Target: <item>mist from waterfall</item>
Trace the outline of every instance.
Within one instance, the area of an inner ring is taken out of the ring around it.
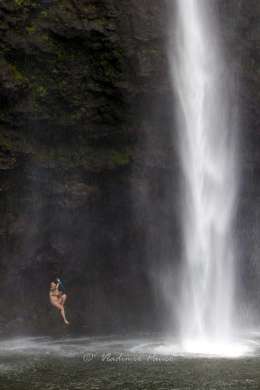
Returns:
[[[213,3],[206,0],[174,0],[172,6],[171,29],[169,49],[173,88],[178,98],[178,139],[183,181],[182,182],[182,206],[180,214],[183,231],[183,253],[178,308],[177,312],[178,326],[182,343],[191,342],[196,349],[196,343],[202,348],[209,343],[221,344],[229,341],[234,331],[235,283],[236,259],[233,228],[238,185],[237,158],[236,104],[233,94],[233,80],[224,57],[214,10],[211,6]]]

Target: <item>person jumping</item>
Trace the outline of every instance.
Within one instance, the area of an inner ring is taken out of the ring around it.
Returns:
[[[69,326],[69,323],[66,317],[65,310],[64,306],[67,298],[67,296],[65,293],[64,287],[60,279],[56,279],[56,280],[51,282],[50,285],[50,289],[49,293],[50,303],[59,310],[65,324]]]

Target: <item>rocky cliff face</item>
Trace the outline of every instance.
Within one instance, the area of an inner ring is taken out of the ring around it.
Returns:
[[[238,244],[238,254],[241,270],[241,283],[244,287],[243,295],[247,297],[247,307],[244,312],[251,311],[255,313],[259,312],[259,307],[260,291],[259,287],[260,277],[260,266],[259,259],[260,249],[259,242],[260,226],[259,222],[260,202],[260,173],[259,169],[260,159],[260,134],[259,130],[260,124],[260,117],[258,108],[260,104],[260,96],[259,91],[260,86],[259,69],[260,58],[258,45],[260,34],[258,23],[260,16],[260,3],[254,0],[237,2],[231,1],[227,2],[226,9],[226,18],[224,18],[224,23],[228,32],[226,36],[226,40],[232,47],[231,52],[236,62],[235,70],[239,84],[238,93],[240,124],[240,153],[241,175],[239,207],[239,212],[237,220]]]
[[[142,227],[132,221],[132,209],[138,206],[132,194],[132,183],[143,193],[145,174],[141,149],[148,129],[151,134],[151,117],[156,117],[153,111],[161,97],[168,93],[164,47],[164,7],[155,1],[75,0],[10,0],[0,3],[1,54],[0,61],[0,94],[1,106],[0,127],[1,219],[0,223],[1,257],[1,320],[11,331],[28,327],[44,331],[53,314],[48,304],[48,282],[56,275],[62,274],[66,282],[76,323],[80,327],[87,321],[89,331],[103,329],[116,329],[128,323],[140,327],[145,317],[145,307],[150,300],[147,275],[137,247],[143,240]],[[158,158],[154,165],[162,165],[157,156],[151,156],[150,160]],[[130,311],[135,307],[135,315]]]
[[[179,252],[179,231],[176,217],[178,164],[172,134],[172,108],[174,104],[169,81],[166,53],[166,3],[151,0],[5,0],[0,3],[0,99],[1,103],[0,126],[0,317],[2,328],[9,331],[36,330],[46,332],[50,325],[59,329],[60,324],[48,302],[48,283],[54,276],[63,275],[69,294],[70,316],[75,330],[96,331],[134,330],[158,325],[156,311],[161,305],[150,285],[147,262],[152,264]],[[238,63],[238,76],[243,82],[242,100],[246,139],[243,154],[244,177],[248,180],[244,192],[250,187],[250,193],[242,209],[247,214],[251,198],[258,199],[257,170],[259,116],[257,110],[259,99],[258,54],[255,46],[258,38],[257,22],[260,9],[255,0],[238,2],[220,1],[219,13],[223,21],[223,35],[228,47],[232,47],[232,63]],[[233,22],[234,10],[239,14]]]

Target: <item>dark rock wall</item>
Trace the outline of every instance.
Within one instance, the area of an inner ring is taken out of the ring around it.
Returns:
[[[169,79],[166,51],[167,15],[164,0],[2,0],[0,4],[0,223],[0,327],[10,332],[59,330],[60,322],[48,302],[48,287],[50,279],[59,275],[63,276],[69,295],[68,305],[73,331],[100,332],[131,331],[160,328],[162,319],[163,303],[153,283],[154,271],[174,256],[177,264],[180,247],[180,233],[176,211],[178,207],[178,164],[173,131],[173,112],[174,102]],[[242,83],[241,95],[243,118],[243,197],[245,201],[241,213],[246,215],[248,221],[257,220],[259,193],[257,181],[259,116],[257,110],[259,101],[258,20],[260,8],[256,0],[234,1],[220,1],[219,11],[224,40],[232,52],[231,59]],[[241,219],[240,235],[249,235],[243,257],[249,256],[249,249],[254,241],[256,260],[257,242]],[[247,268],[241,259],[246,274],[252,272],[251,266]],[[258,269],[252,276],[256,285]],[[257,222],[253,231],[257,234]]]
[[[243,288],[240,299],[243,306],[242,310],[245,314],[245,321],[248,312],[255,313],[259,318],[260,284],[260,247],[259,242],[260,226],[259,222],[260,212],[260,119],[259,111],[260,101],[260,79],[259,75],[260,57],[259,43],[260,39],[259,19],[260,15],[260,4],[257,0],[235,1],[226,1],[226,7],[224,21],[226,28],[226,41],[231,48],[230,53],[235,60],[236,64],[234,68],[239,85],[238,91],[240,118],[240,158],[241,170],[240,175],[241,179],[240,186],[239,211],[236,225],[238,236],[238,261],[240,265],[240,277]]]
[[[0,265],[1,269],[0,280],[0,319],[8,331],[46,331],[49,326],[59,328],[60,324],[48,302],[48,286],[52,277],[62,274],[69,293],[70,315],[74,331],[112,331],[143,328],[148,320],[152,300],[149,280],[144,262],[144,228],[147,211],[140,202],[146,183],[146,177],[151,181],[153,166],[145,168],[143,147],[148,133],[156,133],[157,124],[151,132],[151,125],[163,109],[158,106],[162,96],[169,94],[164,46],[164,7],[156,1],[77,0],[41,1],[6,0],[0,3],[0,99],[1,103],[0,126],[0,216]],[[133,210],[138,210],[143,214],[138,223],[134,221]],[[161,165],[160,158],[155,155],[157,167]],[[160,178],[160,168],[153,176]]]

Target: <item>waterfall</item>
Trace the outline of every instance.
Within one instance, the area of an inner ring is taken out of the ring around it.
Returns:
[[[171,37],[169,52],[173,87],[178,99],[178,137],[182,177],[182,201],[181,215],[183,239],[183,252],[178,317],[180,333],[183,344],[191,340],[199,345],[203,343],[224,343],[231,338],[234,330],[235,282],[236,261],[233,226],[238,185],[237,162],[235,107],[232,90],[232,73],[228,68],[222,46],[212,2],[201,0],[174,0]]]

